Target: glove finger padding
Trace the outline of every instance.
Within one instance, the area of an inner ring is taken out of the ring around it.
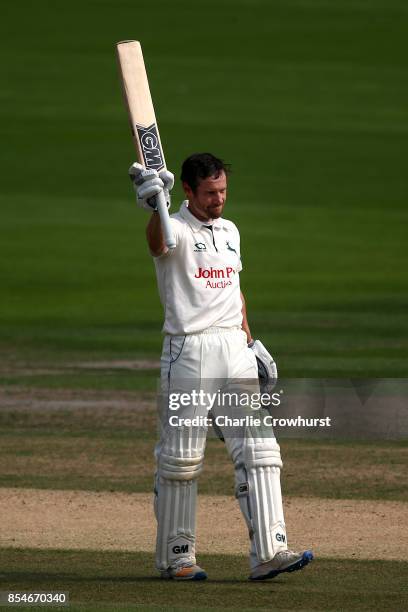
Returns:
[[[164,189],[170,192],[174,186],[174,176],[171,172],[166,169],[162,170],[159,174],[160,179],[163,181],[164,185]]]
[[[153,179],[158,177],[159,176],[156,170],[152,169],[143,169],[141,173],[141,178],[139,179],[139,183],[146,182],[148,182]]]
[[[130,166],[130,167],[128,171],[129,176],[133,183],[137,183],[140,181],[141,177],[142,174],[145,169],[142,165],[136,162]]]
[[[151,179],[144,182],[136,189],[138,200],[142,200],[150,198],[156,195],[163,189],[164,185],[162,180],[157,176]]]
[[[151,212],[157,210],[156,197],[162,190],[167,203],[167,207],[170,208],[170,191],[174,185],[174,175],[166,169],[161,171],[159,175],[155,169],[147,169],[142,165],[138,163],[133,163],[129,169],[129,175],[132,181],[136,194],[139,206]]]

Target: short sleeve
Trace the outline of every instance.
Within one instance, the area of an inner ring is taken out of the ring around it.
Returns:
[[[238,246],[238,252],[239,262],[237,268],[238,273],[239,273],[243,270],[241,255],[240,236],[239,231],[235,224],[234,225],[234,231],[236,236],[235,241]]]

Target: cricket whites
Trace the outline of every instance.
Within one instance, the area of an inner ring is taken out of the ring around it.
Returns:
[[[127,108],[134,142],[136,147],[138,162],[148,169],[153,169],[159,172],[165,168],[165,161],[156,120],[146,71],[140,43],[132,40],[117,42],[117,53],[124,95]],[[171,249],[176,247],[164,194],[162,190],[156,197],[156,204],[160,216],[163,233],[166,246]]]

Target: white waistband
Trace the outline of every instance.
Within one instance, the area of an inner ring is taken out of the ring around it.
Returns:
[[[235,332],[240,331],[243,329],[239,326],[234,326],[226,328],[222,327],[210,327],[201,331],[193,332],[184,335],[191,335],[212,334],[222,334]]]
[[[221,334],[234,332],[239,331],[242,329],[238,326],[234,326],[234,327],[225,328],[221,327],[211,327],[204,330],[200,332],[197,333],[201,334]]]

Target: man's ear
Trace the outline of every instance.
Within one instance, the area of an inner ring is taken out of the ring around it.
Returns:
[[[184,181],[182,182],[182,186],[186,196],[187,196],[187,199],[191,199],[191,197],[193,194],[193,192],[189,184]]]

